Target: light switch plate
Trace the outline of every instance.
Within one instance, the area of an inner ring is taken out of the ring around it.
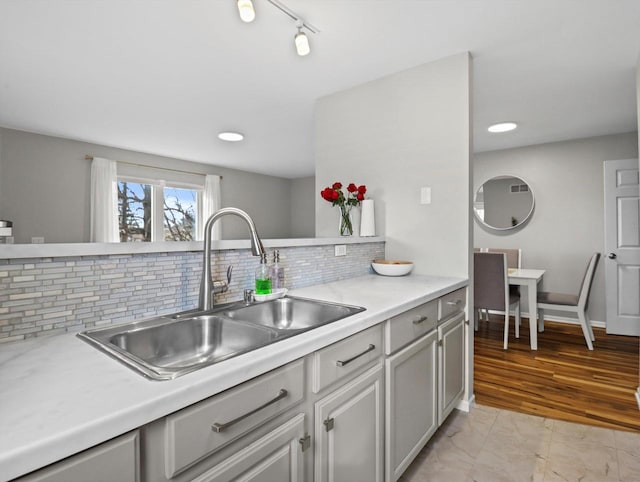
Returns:
[[[431,204],[431,188],[429,187],[422,187],[421,190],[420,203],[423,204]]]
[[[346,256],[346,245],[335,245],[335,256]]]

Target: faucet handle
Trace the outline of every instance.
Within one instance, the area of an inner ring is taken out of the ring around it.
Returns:
[[[214,280],[212,284],[213,284],[213,293],[218,294],[227,292],[229,288],[229,284],[231,283],[233,267],[231,264],[227,269],[227,281],[221,280]]]

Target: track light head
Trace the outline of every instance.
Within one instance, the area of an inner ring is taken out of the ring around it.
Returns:
[[[237,5],[239,12],[241,20],[247,23],[252,22],[255,18],[255,12],[252,0],[237,0]]]
[[[294,40],[297,54],[300,56],[307,56],[310,52],[310,47],[308,38],[304,32],[303,33],[301,27],[298,27],[298,33],[295,35]]]

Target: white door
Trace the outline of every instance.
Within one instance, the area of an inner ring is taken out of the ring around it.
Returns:
[[[638,159],[604,161],[605,199],[605,250],[604,255],[606,291],[606,333],[640,336],[640,208]]]
[[[316,403],[315,410],[315,482],[383,482],[383,428],[384,422],[383,399],[383,367],[378,365]]]

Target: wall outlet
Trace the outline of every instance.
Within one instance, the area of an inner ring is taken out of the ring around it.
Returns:
[[[335,256],[346,256],[347,252],[346,251],[346,245],[335,245]]]
[[[32,237],[31,240],[32,244],[43,244],[44,242],[44,237]]]

